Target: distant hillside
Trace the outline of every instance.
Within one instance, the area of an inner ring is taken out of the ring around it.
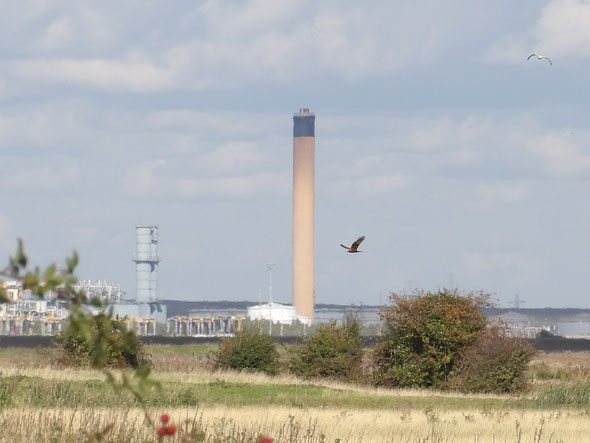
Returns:
[[[206,311],[204,310],[219,311],[230,313],[233,311],[238,312],[246,312],[248,307],[259,304],[259,302],[249,301],[189,301],[167,300],[161,300],[162,304],[167,305],[167,315],[170,317],[178,315],[188,315],[191,310]],[[360,309],[360,305],[348,305],[326,304],[315,304],[316,310],[323,310],[344,311],[351,308]],[[362,310],[378,310],[380,306],[363,305]]]
[[[578,308],[484,308],[484,313],[489,316],[500,315],[508,312],[521,314],[538,318],[543,318],[549,320],[555,320],[564,317],[572,317],[586,315],[590,315],[590,309]]]
[[[188,315],[191,310],[206,311],[206,310],[226,312],[228,313],[235,312],[244,313],[248,307],[259,304],[259,302],[251,301],[192,301],[162,300],[161,303],[167,305],[168,316],[184,315]],[[565,317],[572,317],[584,315],[590,315],[590,309],[566,308],[485,308],[484,313],[489,316],[494,316],[506,313],[517,313],[541,319],[554,320]],[[344,312],[352,308],[367,311],[379,311],[380,306],[372,305],[356,305],[323,304],[317,303],[314,308],[318,311],[324,310]]]

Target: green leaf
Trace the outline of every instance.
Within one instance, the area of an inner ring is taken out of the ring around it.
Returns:
[[[12,277],[17,277],[21,269],[25,269],[27,264],[27,258],[25,254],[24,255],[23,243],[21,239],[18,239],[17,250],[15,257],[9,257],[9,272]]]
[[[68,274],[72,274],[78,263],[78,255],[76,251],[73,251],[72,257],[66,259],[67,268]]]
[[[6,303],[11,301],[8,298],[5,288],[1,287],[0,288],[0,303]]]
[[[27,258],[25,254],[24,253],[23,243],[22,239],[18,238],[17,254],[15,260],[20,267],[25,268],[27,264]]]
[[[37,273],[29,272],[24,276],[23,281],[23,289],[29,289],[33,290],[38,286],[39,282],[39,277]]]
[[[44,279],[46,282],[50,280],[54,277],[56,269],[56,265],[55,264],[51,264],[46,270],[44,274]]]
[[[14,259],[13,258],[9,258],[9,274],[13,277],[17,277],[19,273],[19,269],[18,265]]]
[[[135,370],[135,376],[142,379],[146,379],[149,375],[151,371],[149,367],[140,367]]]

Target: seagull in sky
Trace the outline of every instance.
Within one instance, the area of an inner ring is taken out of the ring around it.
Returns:
[[[346,249],[348,253],[352,253],[363,252],[358,250],[359,245],[362,243],[365,238],[364,234],[363,236],[361,236],[349,247],[342,244],[341,245],[342,247]]]
[[[527,60],[534,56],[538,58],[539,60],[543,59],[547,59],[549,62],[551,66],[552,64],[552,63],[548,56],[541,55],[535,54],[537,53],[532,53],[532,54],[528,56]]]

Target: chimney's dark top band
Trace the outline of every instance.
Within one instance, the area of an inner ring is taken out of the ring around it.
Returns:
[[[315,137],[315,115],[309,112],[308,108],[302,108],[299,113],[295,114],[293,118],[294,123],[293,137]]]

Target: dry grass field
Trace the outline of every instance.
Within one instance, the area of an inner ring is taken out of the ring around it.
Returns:
[[[578,393],[576,386],[587,386],[590,367],[590,353],[564,353],[538,354],[530,366],[530,375],[533,380],[532,391],[518,397],[448,393],[417,390],[389,390],[327,382],[312,383],[289,376],[268,377],[263,375],[228,372],[212,372],[206,368],[206,355],[211,346],[154,346],[148,347],[154,362],[153,378],[161,383],[162,388],[153,392],[146,400],[149,415],[155,419],[165,411],[179,427],[174,437],[167,437],[162,441],[249,442],[263,435],[282,442],[590,442],[590,398],[584,390],[578,402],[567,400]],[[158,441],[155,426],[147,425],[142,409],[129,394],[116,392],[106,383],[102,372],[86,369],[64,369],[55,365],[53,352],[47,350],[3,349],[0,353],[0,427],[0,441],[30,442],[91,441],[96,433],[106,429],[102,441]],[[569,396],[563,401],[557,394],[562,390]]]
[[[542,411],[451,411],[401,409],[392,411],[374,411],[369,409],[299,408],[252,406],[245,408],[214,406],[205,408],[166,409],[179,428],[176,436],[168,441],[204,441],[198,437],[203,435],[206,441],[230,442],[237,441],[256,441],[249,438],[268,435],[277,442],[510,442],[589,442],[590,419],[585,411],[552,412]],[[0,424],[3,430],[0,440],[9,442],[84,441],[97,431],[112,426],[106,437],[107,441],[157,441],[155,429],[145,425],[143,414],[139,409],[96,408],[60,409],[9,409],[0,411]],[[154,416],[163,410],[152,410]]]

